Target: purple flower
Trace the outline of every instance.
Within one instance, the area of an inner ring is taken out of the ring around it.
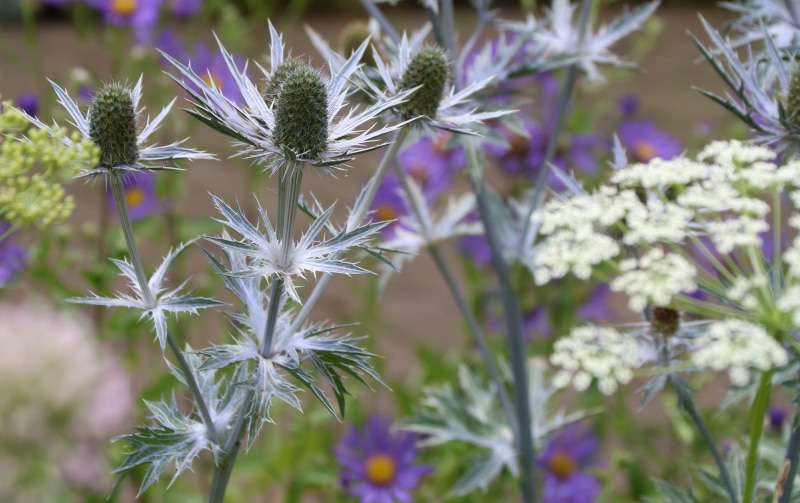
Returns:
[[[460,149],[448,150],[444,148],[446,139],[440,144],[427,136],[421,138],[404,149],[398,156],[398,163],[402,168],[419,186],[429,202],[434,201],[438,195],[445,191],[452,185],[451,174],[458,166],[454,166],[454,158],[461,154],[460,158],[463,163],[463,154]]]
[[[152,36],[159,19],[160,10],[163,0],[87,0],[87,4],[101,12],[106,23],[118,26],[132,26],[137,43],[148,46],[152,43]]]
[[[583,428],[576,424],[571,424],[562,429],[559,436],[550,441],[539,457],[539,463],[544,471],[544,482],[542,503],[592,503],[600,492],[601,486],[599,479],[583,471],[590,465],[591,458],[597,451],[599,443],[597,438],[588,430]]]
[[[15,103],[16,107],[22,110],[27,114],[32,117],[36,117],[37,116],[39,101],[37,95],[32,93],[26,93],[21,95],[16,99]]]
[[[782,407],[776,406],[770,406],[767,413],[767,423],[770,428],[771,429],[776,432],[780,432],[787,417],[786,409]]]
[[[189,52],[173,30],[165,29],[160,35],[156,44],[157,48],[179,61],[186,64],[191,68],[209,84],[214,83],[221,91],[227,97],[236,103],[241,104],[243,100],[240,90],[228,68],[222,55],[218,50],[212,52],[206,44],[199,42],[195,43],[193,51]],[[238,67],[242,65],[239,57],[234,59]],[[161,61],[165,66],[172,68],[165,60]]]
[[[188,18],[198,13],[202,6],[204,0],[169,0],[169,6],[172,14],[179,18]]]
[[[674,158],[683,152],[683,146],[678,139],[662,131],[650,120],[627,120],[620,125],[617,133],[623,145],[631,158],[637,162],[647,162],[655,158],[660,158],[666,160]]]
[[[402,189],[400,182],[395,176],[389,175],[384,178],[381,184],[378,188],[371,206],[371,217],[372,221],[394,221],[382,229],[381,233],[384,239],[391,239],[394,235],[396,228],[399,224],[397,220],[408,212],[405,201],[401,195]]]
[[[417,453],[415,443],[416,435],[408,432],[390,430],[391,423],[389,419],[373,416],[368,421],[362,431],[352,428],[335,449],[335,454],[342,465],[341,482],[344,489],[362,503],[392,503],[396,501],[407,503],[412,501],[411,493],[419,484],[421,478],[432,471],[432,467],[428,465],[412,465]]]
[[[17,231],[10,232],[11,228],[10,224],[4,220],[0,220],[0,287],[4,286],[12,281],[15,275],[25,269],[25,261],[27,253],[26,249],[21,245],[14,242],[13,238]]]
[[[629,93],[621,98],[618,105],[621,116],[626,119],[630,119],[635,113],[638,108],[639,99],[635,94]]]
[[[124,177],[123,184],[129,215],[132,220],[138,220],[148,216],[160,209],[160,205],[156,195],[155,176],[152,172],[146,171],[140,171]],[[115,210],[116,208],[112,193],[108,188],[107,193],[109,207]]]
[[[607,284],[597,284],[590,290],[587,301],[577,310],[576,314],[577,318],[583,321],[590,321],[597,322],[609,320],[612,316],[613,312],[609,302],[611,293],[610,288]]]

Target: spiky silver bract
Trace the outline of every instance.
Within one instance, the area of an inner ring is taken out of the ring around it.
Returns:
[[[295,152],[285,147],[277,135],[277,102],[273,99],[265,99],[255,82],[248,76],[247,65],[240,69],[218,38],[221,53],[243,97],[244,104],[238,105],[224,95],[213,82],[208,82],[190,68],[166,54],[163,55],[178,71],[172,78],[191,95],[192,107],[189,113],[212,128],[234,139],[240,149],[237,155],[250,159],[270,171],[275,171],[288,162],[300,162],[323,168],[343,165],[357,155],[386,145],[378,141],[382,136],[398,128],[399,123],[376,127],[369,125],[376,117],[406,100],[409,93],[402,93],[388,97],[360,110],[357,106],[346,110],[346,98],[350,90],[351,81],[367,46],[367,41],[341,65],[335,68],[331,64],[331,76],[318,75],[324,84],[327,97],[327,133],[323,148],[313,152]],[[282,37],[270,22],[269,27],[271,42],[269,69],[257,65],[267,83],[275,82],[286,59]],[[279,95],[276,89],[272,94]]]
[[[162,146],[146,145],[150,137],[159,127],[169,112],[175,100],[172,100],[152,121],[148,115],[144,125],[135,137],[135,145],[131,138],[126,141],[125,153],[118,155],[109,153],[105,158],[101,157],[100,165],[81,172],[78,177],[86,177],[92,180],[105,175],[112,169],[130,171],[168,169],[163,166],[154,166],[149,163],[157,161],[185,159],[215,159],[214,156],[205,152],[187,148],[181,146],[187,139]],[[108,116],[102,121],[107,127],[102,130],[97,113],[100,109],[95,107],[95,126],[93,131],[91,107],[84,114],[79,106],[69,95],[66,90],[51,81],[52,86],[58,97],[58,102],[65,108],[82,137],[96,142],[102,148],[104,143],[108,146],[113,139],[109,135],[116,134],[112,125],[114,117]],[[112,88],[117,96],[116,101],[124,99],[123,94],[128,94],[136,122],[143,114],[143,110],[138,107],[142,94],[142,76],[131,90],[118,84],[107,85],[109,92]],[[27,116],[28,120],[37,127],[44,129],[55,135],[57,126],[49,127],[35,117]],[[129,111],[119,110],[126,115],[120,118],[130,127]],[[61,142],[72,147],[74,143],[69,137],[63,137]],[[101,92],[95,97],[107,102],[108,96]]]

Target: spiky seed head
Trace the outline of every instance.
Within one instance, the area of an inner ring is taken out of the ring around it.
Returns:
[[[348,57],[354,53],[361,45],[361,44],[371,36],[371,32],[368,26],[362,22],[354,22],[347,25],[343,31],[341,37],[341,42],[343,54]],[[375,67],[375,62],[371,49],[366,50],[360,62],[368,66]]]
[[[137,134],[136,112],[134,108],[131,91],[123,85],[116,83],[104,85],[96,94],[89,111],[90,137],[100,149],[99,165],[110,167],[136,164],[139,157]]]
[[[654,330],[665,336],[669,336],[675,334],[678,330],[680,326],[680,315],[679,311],[671,307],[655,306],[652,310],[651,324]]]
[[[400,111],[405,118],[409,119],[419,116],[435,117],[444,93],[444,89],[448,78],[448,64],[446,56],[440,49],[433,47],[426,47],[418,52],[409,63],[408,67],[402,77],[400,88],[406,90],[420,86],[418,90],[411,96],[409,100],[400,105]]]
[[[299,67],[287,73],[279,89],[275,103],[275,140],[276,144],[306,158],[315,159],[326,149],[328,136],[328,99],[326,85],[319,73],[302,63]]]
[[[289,74],[304,66],[303,62],[296,58],[288,58],[265,80],[262,95],[265,101],[269,105],[273,105],[283,83]]]
[[[789,90],[786,97],[786,102],[785,106],[787,114],[790,120],[795,123],[800,123],[800,69],[796,69],[793,73],[791,79]]]

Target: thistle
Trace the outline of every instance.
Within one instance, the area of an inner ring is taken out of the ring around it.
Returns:
[[[305,66],[299,59],[293,58],[289,58],[282,62],[273,73],[264,79],[265,85],[262,94],[265,101],[268,105],[273,105],[282,85],[285,81],[287,76],[297,70]]]
[[[419,51],[412,59],[402,77],[400,85],[400,90],[408,90],[420,87],[405,103],[400,106],[400,110],[405,119],[410,119],[418,116],[435,117],[443,97],[445,85],[448,78],[448,64],[446,56],[440,49],[433,47],[428,47]]]
[[[139,157],[139,151],[137,137],[136,112],[130,90],[117,83],[104,85],[97,93],[88,113],[90,138],[100,147],[99,165],[108,167],[135,165]]]
[[[369,28],[366,24],[359,22],[354,22],[346,26],[341,37],[341,44],[343,54],[348,57],[358,50],[361,45],[371,37],[371,32]],[[375,60],[371,52],[367,50],[364,54],[360,62],[371,67],[375,67]]]
[[[786,96],[785,107],[788,119],[792,122],[797,123],[800,119],[800,93],[800,70],[796,69],[792,74],[788,92]]]
[[[307,158],[316,159],[327,148],[329,118],[328,113],[328,96],[325,83],[316,71],[300,62],[297,67],[289,70],[283,78],[276,100],[275,123],[275,141],[277,146]],[[287,61],[279,70],[291,60]]]

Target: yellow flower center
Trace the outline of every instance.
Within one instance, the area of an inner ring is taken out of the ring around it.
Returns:
[[[124,16],[128,16],[132,14],[136,11],[137,5],[137,0],[112,0],[111,5],[111,10],[115,13]]]
[[[137,207],[141,205],[145,202],[146,198],[145,191],[140,187],[137,186],[126,189],[125,194],[127,204],[131,207]]]
[[[375,218],[379,221],[395,220],[397,217],[397,213],[392,207],[387,205],[384,205],[379,207],[375,213]]]
[[[383,486],[388,485],[394,481],[397,469],[396,464],[393,458],[384,454],[375,454],[368,459],[366,465],[366,476],[368,481],[376,485]]]
[[[575,462],[569,454],[559,451],[554,454],[550,460],[548,466],[551,472],[560,480],[564,480],[570,477],[577,469]]]
[[[207,85],[216,87],[217,89],[222,90],[221,79],[215,74],[211,72],[206,72],[202,79]]]
[[[655,156],[656,152],[655,148],[649,143],[645,141],[638,141],[635,145],[633,149],[635,154],[639,159],[640,161],[645,162],[650,161]]]

